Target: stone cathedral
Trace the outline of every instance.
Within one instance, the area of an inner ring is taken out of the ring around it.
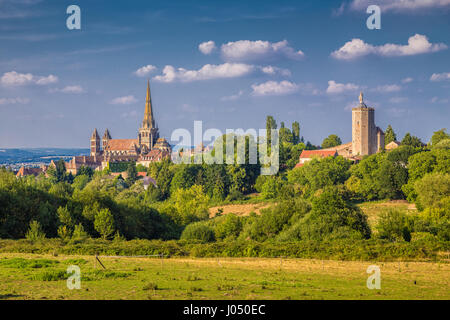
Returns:
[[[144,117],[138,132],[136,139],[113,139],[108,129],[106,129],[102,138],[100,139],[97,129],[94,129],[90,141],[90,156],[77,156],[72,158],[66,165],[67,171],[76,174],[78,169],[82,166],[90,167],[96,170],[102,170],[107,167],[109,162],[125,162],[134,161],[138,164],[148,166],[151,162],[160,161],[171,156],[171,147],[167,141],[159,136],[159,130],[153,114],[153,107],[151,97],[149,80],[147,87]]]

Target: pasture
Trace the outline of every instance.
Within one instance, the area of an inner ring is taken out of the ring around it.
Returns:
[[[425,299],[450,299],[450,265],[446,262],[374,262],[317,260],[309,259],[254,258],[153,258],[99,257],[106,270],[91,256],[55,256],[48,254],[43,255],[16,253],[0,253],[0,299],[179,299],[217,299],[221,300],[234,299]],[[81,289],[69,290],[66,285],[66,270],[69,265],[78,265],[81,270]],[[378,265],[381,270],[381,289],[369,290],[365,284],[369,275],[365,272],[370,265]]]

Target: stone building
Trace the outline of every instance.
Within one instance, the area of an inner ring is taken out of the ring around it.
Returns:
[[[363,100],[363,94],[361,91],[359,98],[360,102],[358,106],[352,109],[352,141],[338,146],[319,150],[323,152],[336,152],[338,155],[353,161],[359,161],[362,157],[362,156],[374,154],[383,150],[384,150],[384,131],[375,125],[375,108],[367,107]],[[306,158],[302,160],[302,154],[296,167],[302,166]]]
[[[90,156],[77,156],[72,158],[72,160],[66,163],[66,167],[67,171],[75,175],[81,166],[91,167],[95,170],[102,170],[108,166],[108,163],[115,162],[127,162],[132,161],[147,166],[152,162],[159,161],[170,157],[172,151],[169,143],[163,138],[159,138],[159,130],[153,115],[153,107],[151,97],[149,81],[148,80],[147,87],[144,117],[136,139],[113,139],[108,128],[101,139],[96,128],[90,137]]]
[[[380,128],[375,125],[375,108],[367,107],[363,100],[363,94],[361,91],[359,98],[360,103],[359,106],[352,109],[352,156],[361,156],[374,154],[380,151],[384,148],[384,133]]]

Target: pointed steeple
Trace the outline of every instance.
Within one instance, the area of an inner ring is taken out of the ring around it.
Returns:
[[[106,129],[104,134],[103,139],[103,140],[107,139],[105,140],[110,140],[111,138],[111,136],[108,129]]]
[[[154,123],[152,107],[151,97],[149,81],[148,79],[147,88],[146,101],[145,108],[145,112],[143,122],[143,127],[146,128],[151,128],[155,127],[155,123]]]
[[[91,140],[95,140],[99,139],[99,136],[96,128],[95,128],[92,134],[91,139]]]

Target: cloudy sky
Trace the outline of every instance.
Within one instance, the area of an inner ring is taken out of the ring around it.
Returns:
[[[234,129],[264,128],[266,115],[271,115],[290,126],[293,121],[299,121],[304,139],[319,145],[328,134],[337,133],[344,142],[351,141],[351,108],[357,105],[359,90],[364,92],[366,104],[376,108],[376,122],[383,130],[391,123],[400,138],[408,131],[427,142],[434,131],[449,125],[450,107],[450,0],[406,0],[400,1],[374,0],[322,1],[130,1],[82,0],[78,1],[0,0],[0,147],[87,147],[92,128],[97,128],[101,134],[108,127],[113,138],[134,138],[143,116],[147,78],[150,78],[155,116],[162,135],[169,138],[173,130],[181,128],[193,129],[193,120],[203,120],[203,128]],[[74,2],[81,8],[81,30],[68,30],[66,26],[66,8]],[[371,3],[381,6],[381,30],[369,30],[366,26],[367,8]]]

